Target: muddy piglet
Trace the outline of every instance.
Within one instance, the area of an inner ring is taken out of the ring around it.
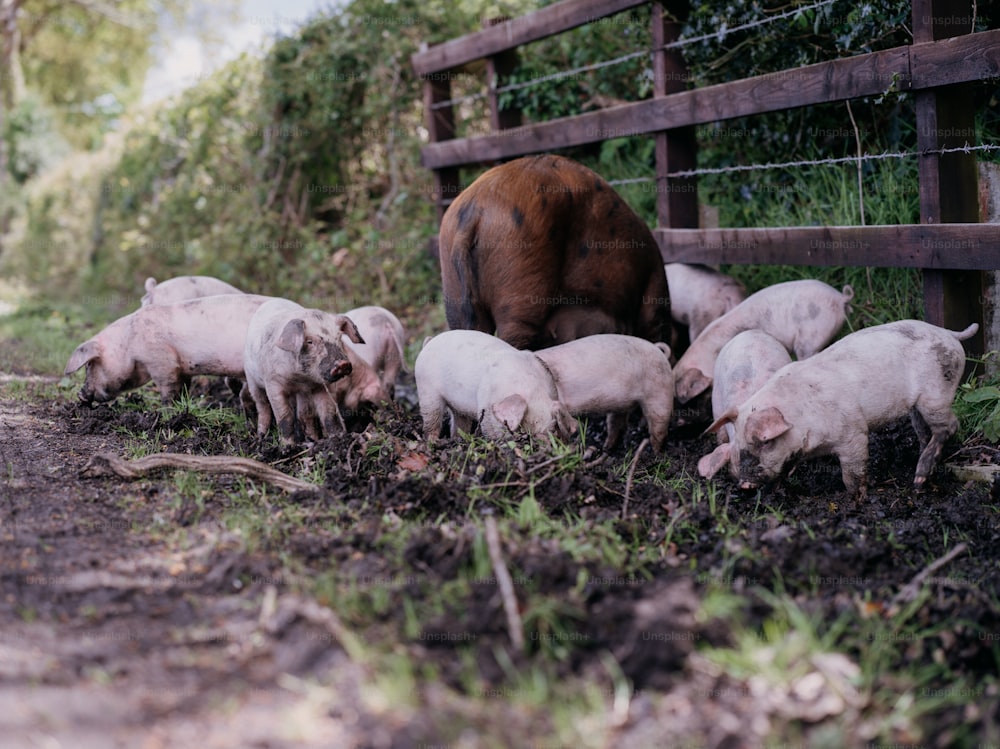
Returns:
[[[739,468],[739,478],[742,488],[752,488],[779,475],[790,462],[799,458],[831,454],[839,457],[844,485],[849,495],[860,498],[866,496],[869,430],[910,414],[921,448],[913,485],[920,490],[935,465],[944,443],[959,427],[951,406],[965,366],[965,354],[960,341],[971,337],[979,327],[974,323],[962,332],[953,332],[918,320],[905,320],[864,329],[847,336],[811,358],[784,366],[738,409],[730,409],[712,424],[711,431],[732,424],[731,442]]]
[[[485,436],[491,439],[501,439],[509,433],[520,429],[537,438],[553,431],[564,440],[576,432],[576,422],[563,404],[558,401],[556,386],[548,370],[532,352],[517,349],[499,338],[478,331],[455,330],[441,333],[426,341],[416,361],[414,369],[425,438],[430,441],[440,438],[445,414],[451,412],[453,437],[460,431],[470,433],[478,420]]]
[[[573,415],[592,413],[607,413],[607,435],[603,449],[610,450],[620,441],[629,411],[636,406],[640,406],[647,423],[653,448],[658,452],[662,449],[673,409],[673,376],[669,361],[670,351],[668,345],[626,335],[600,334],[582,338],[536,352],[537,357],[551,373],[559,399]]]
[[[270,297],[240,294],[212,296],[169,305],[152,305],[144,307],[113,322],[92,338],[78,346],[69,359],[64,373],[68,375],[86,366],[86,378],[78,397],[86,404],[111,401],[122,392],[153,381],[164,403],[174,400],[193,375],[212,375],[243,378],[243,354],[250,318]]]
[[[799,359],[807,358],[824,348],[837,334],[846,320],[854,290],[848,285],[840,292],[821,281],[809,279],[785,282],[767,287],[753,294],[730,311],[707,326],[674,366],[676,397],[681,404],[686,403],[711,387],[715,360],[724,345],[740,332],[753,329],[762,330],[776,339]]]
[[[362,402],[376,405],[393,400],[396,378],[404,365],[404,347],[405,334],[402,324],[393,313],[382,307],[369,305],[350,310],[344,314],[354,322],[365,343],[361,344],[345,339],[345,349],[352,366],[349,376],[337,381],[331,388],[341,409],[354,411]]]
[[[179,276],[159,283],[152,277],[147,278],[145,282],[146,293],[141,300],[141,306],[168,304],[173,304],[182,301],[221,294],[243,294],[243,291],[219,279],[208,276]]]
[[[704,265],[677,263],[667,263],[665,267],[671,305],[671,315],[675,321],[688,327],[689,340],[693,342],[708,325],[744,301],[747,295],[743,284],[731,277]]]
[[[714,382],[711,396],[713,419],[717,419],[730,410],[737,408],[766,383],[777,370],[791,362],[791,358],[784,346],[771,336],[759,330],[750,330],[738,334],[723,347],[716,360],[714,368]],[[728,463],[733,477],[738,477],[738,468],[732,448],[733,425],[728,423],[718,430],[719,445],[713,452],[701,458],[698,463],[698,473],[705,478],[710,478]]]
[[[295,441],[296,414],[298,410],[302,419],[311,421],[314,412],[328,435],[343,424],[333,395],[327,390],[331,383],[350,374],[352,366],[344,350],[343,337],[358,343],[364,342],[355,325],[348,317],[307,308],[286,299],[273,299],[260,307],[251,320],[246,338],[244,361],[248,391],[256,406],[258,415],[258,434],[264,436],[276,419],[282,443],[287,444]],[[305,424],[313,437],[317,436],[315,429]]]

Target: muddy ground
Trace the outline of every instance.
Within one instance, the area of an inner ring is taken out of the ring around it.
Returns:
[[[921,496],[910,487],[918,449],[907,425],[887,429],[874,440],[869,500],[845,503],[835,461],[813,461],[759,494],[740,491],[724,478],[713,501],[692,499],[696,459],[714,446],[694,429],[675,429],[663,456],[642,453],[630,487],[624,470],[643,434],[634,423],[622,448],[602,457],[600,422],[591,419],[583,465],[563,472],[542,451],[514,443],[471,453],[465,444],[451,442],[429,451],[419,439],[419,418],[409,405],[313,446],[289,452],[242,434],[209,430],[189,413],[165,417],[133,395],[90,411],[75,404],[74,391],[7,377],[0,398],[0,747],[309,747],[562,746],[546,710],[526,710],[510,671],[543,662],[557,681],[595,684],[603,710],[594,745],[611,747],[869,745],[875,732],[900,744],[946,746],[1000,743],[1000,696],[995,692],[1000,624],[1000,504],[986,483],[964,483],[940,466]],[[608,524],[633,545],[618,568],[569,551],[553,536],[508,532],[502,549],[515,581],[530,581],[532,600],[549,599],[569,624],[553,630],[526,622],[527,653],[512,651],[495,578],[473,583],[470,595],[411,626],[406,605],[469,572],[485,511],[502,517],[524,500],[529,488],[548,517],[577,527],[581,545],[595,541]],[[287,471],[313,467],[323,478],[323,490],[290,495],[253,487],[267,521],[252,533],[226,523],[245,484],[234,477],[211,478],[192,500],[170,472],[136,480],[82,477],[80,472],[95,452],[127,456],[135,434],[157,435],[165,451],[253,456]],[[738,646],[739,630],[760,628],[774,613],[774,592],[784,591],[823,630],[843,620],[907,618],[906,642],[894,642],[872,689],[858,690],[857,666],[864,635],[842,631],[822,662],[789,638],[762,649],[761,673],[778,666],[800,675],[784,684],[721,668],[702,655],[708,647]],[[384,582],[382,602],[364,623],[312,584],[328,575]],[[953,698],[886,733],[885,695],[953,690],[974,685],[961,706]],[[398,700],[365,653],[375,650],[433,667],[434,680],[420,679]],[[706,615],[700,608],[710,589],[732,592],[733,607]],[[952,460],[993,459],[993,449],[951,442]],[[609,676],[609,652],[634,691],[623,698]],[[223,389],[213,386],[199,397],[223,409],[236,405]],[[924,596],[908,611],[903,591],[917,577]],[[967,551],[918,578],[961,541]],[[316,522],[285,521],[291,507]]]

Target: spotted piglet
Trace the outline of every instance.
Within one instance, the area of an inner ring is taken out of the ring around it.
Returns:
[[[913,486],[921,490],[935,465],[946,440],[958,429],[958,420],[951,407],[966,364],[962,342],[978,330],[977,323],[958,333],[916,320],[904,320],[856,331],[811,358],[786,364],[738,408],[731,408],[711,425],[710,431],[733,425],[730,439],[742,488],[753,488],[781,474],[790,463],[800,458],[831,454],[839,457],[844,485],[849,495],[859,498],[866,496],[869,430],[909,415],[921,446]]]
[[[257,409],[259,435],[264,436],[276,419],[282,443],[287,444],[296,440],[296,411],[309,437],[316,438],[319,432],[312,423],[313,409],[327,435],[343,425],[335,400],[329,389],[332,383],[350,374],[352,366],[344,350],[343,337],[358,343],[364,342],[353,322],[345,316],[307,308],[285,299],[274,299],[261,306],[250,322],[245,345],[244,366],[249,393]]]
[[[727,343],[720,352],[714,367],[714,383],[711,396],[713,419],[717,419],[730,410],[738,407],[765,384],[776,371],[792,361],[785,347],[771,336],[759,330],[741,332]],[[738,467],[732,447],[733,424],[727,424],[718,430],[719,445],[713,452],[701,458],[698,463],[699,474],[705,478],[711,478],[727,463],[734,478],[738,475]]]
[[[780,283],[762,289],[707,326],[675,365],[674,370],[677,401],[684,404],[709,389],[712,384],[715,360],[724,345],[737,334],[746,330],[759,329],[774,337],[799,359],[804,359],[823,349],[838,334],[846,319],[854,289],[847,285],[841,292],[820,281],[808,279]]]

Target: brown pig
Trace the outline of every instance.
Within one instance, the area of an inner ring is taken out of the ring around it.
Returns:
[[[649,228],[603,178],[575,161],[554,154],[520,158],[487,171],[457,197],[443,217],[440,232],[440,254],[445,310],[449,327],[493,333],[516,348],[538,349],[595,333],[624,333],[656,341],[669,341],[671,330],[669,295],[661,254]]]
[[[245,339],[244,366],[248,390],[256,406],[258,417],[258,434],[264,436],[276,419],[282,442],[287,444],[295,440],[296,410],[312,437],[318,436],[310,423],[315,412],[328,435],[343,424],[334,398],[328,389],[331,383],[350,374],[352,366],[345,352],[342,340],[345,336],[356,343],[364,342],[351,318],[304,307],[287,299],[272,299],[259,307],[250,322]]]
[[[754,293],[727,313],[707,326],[674,366],[676,397],[681,404],[685,403],[711,388],[715,360],[724,345],[737,334],[745,330],[760,329],[775,338],[799,359],[808,358],[825,347],[836,335],[845,323],[853,290],[848,284],[841,292],[818,280],[807,279],[774,284]]]
[[[731,442],[739,469],[741,487],[752,488],[779,475],[792,460],[830,454],[839,457],[844,485],[849,495],[862,498],[866,494],[869,429],[890,423],[909,414],[922,449],[913,483],[919,491],[933,469],[945,442],[959,427],[951,406],[965,366],[965,354],[960,341],[973,336],[979,325],[973,324],[961,332],[953,332],[921,321],[905,320],[858,330],[810,358],[785,365],[737,409],[731,409],[712,424],[710,431],[732,424]]]
[[[620,441],[629,412],[636,406],[640,406],[649,430],[652,447],[657,453],[662,450],[673,409],[673,377],[669,362],[670,350],[665,343],[654,343],[632,336],[599,333],[539,351],[535,355],[547,367],[555,383],[558,398],[574,416],[590,413],[607,413],[607,435],[603,449],[610,450]]]
[[[69,359],[64,373],[68,375],[86,366],[86,379],[79,393],[80,400],[87,404],[111,401],[124,391],[139,387],[152,379],[164,403],[174,400],[193,375],[215,375],[236,378],[243,378],[243,352],[250,318],[271,297],[243,294],[234,295],[226,294],[194,299],[176,304],[144,306],[112,323],[92,338],[78,346]]]

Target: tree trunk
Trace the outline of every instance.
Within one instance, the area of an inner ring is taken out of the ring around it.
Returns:
[[[10,112],[22,96],[24,88],[23,72],[21,68],[19,55],[20,33],[17,23],[18,13],[24,0],[0,0],[0,136],[4,132],[7,118]],[[9,157],[4,142],[0,137],[0,188],[4,185],[9,177],[8,162]]]

